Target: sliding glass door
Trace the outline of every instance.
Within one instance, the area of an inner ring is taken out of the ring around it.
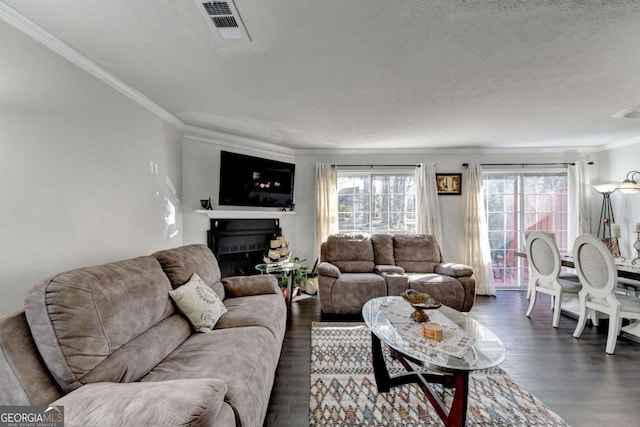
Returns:
[[[557,243],[561,252],[566,251],[567,245],[567,211],[568,207],[567,176],[566,171],[523,172],[485,171],[483,177],[484,199],[488,223],[494,282],[497,289],[524,289],[528,284],[528,272],[525,258],[516,256],[516,251],[525,251],[525,233],[534,230],[540,230],[555,233]]]

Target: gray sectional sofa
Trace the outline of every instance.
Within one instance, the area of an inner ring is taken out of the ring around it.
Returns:
[[[430,294],[435,300],[460,311],[468,311],[472,308],[475,298],[475,279],[472,268],[462,264],[444,263],[438,243],[433,236],[424,234],[391,235],[387,234],[332,234],[321,246],[321,262],[318,267],[319,279],[319,293],[322,312],[329,314],[358,314],[369,299],[382,296],[399,295],[407,289],[412,289]]]
[[[186,426],[262,426],[265,416],[286,328],[286,307],[275,278],[269,275],[226,278],[221,280],[217,260],[205,245],[190,245],[128,260],[61,273],[33,287],[28,293],[23,310],[0,319],[0,405],[64,405],[66,426],[120,426],[125,425]],[[168,293],[189,281],[194,272],[215,292],[228,311],[218,320],[212,332],[195,332],[186,317],[177,310]]]

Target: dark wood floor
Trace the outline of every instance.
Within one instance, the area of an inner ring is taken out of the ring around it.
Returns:
[[[605,354],[606,321],[596,328],[588,325],[579,340],[571,337],[577,320],[562,315],[558,329],[552,327],[549,299],[541,295],[530,320],[524,315],[528,302],[523,291],[502,291],[495,297],[478,297],[470,315],[494,331],[502,340],[507,349],[507,357],[501,367],[515,379],[573,426],[604,426],[619,427],[640,425],[640,344],[620,337],[614,356]],[[294,302],[265,422],[268,427],[281,426],[296,427],[309,425],[310,332],[311,321],[321,321],[319,302],[316,297]]]

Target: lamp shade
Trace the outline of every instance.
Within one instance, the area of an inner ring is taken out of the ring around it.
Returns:
[[[617,188],[616,184],[600,184],[598,185],[593,185],[593,187],[598,193],[602,194],[611,193],[615,192]]]
[[[617,188],[617,190],[624,194],[633,194],[635,193],[640,192],[640,185],[635,181],[631,179],[625,179]]]
[[[617,187],[617,190],[624,194],[632,194],[640,192],[640,185],[634,179],[636,175],[640,175],[640,172],[636,171],[631,171],[627,173],[626,179]]]

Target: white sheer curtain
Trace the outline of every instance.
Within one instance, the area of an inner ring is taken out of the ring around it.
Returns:
[[[329,164],[323,164],[317,163],[316,168],[315,194],[316,200],[316,242],[318,250],[321,243],[325,241],[329,235],[338,232],[338,219],[337,172],[336,167]]]
[[[437,193],[436,182],[435,164],[431,163],[420,163],[415,172],[416,192],[417,222],[417,233],[432,234],[440,246],[442,251],[443,244],[441,219],[439,200]]]
[[[568,193],[569,197],[568,214],[568,251],[572,249],[573,243],[578,236],[585,233],[591,233],[591,191],[589,175],[586,162],[581,160],[575,162],[575,165],[568,165]]]
[[[465,234],[466,238],[465,253],[465,263],[474,269],[476,281],[476,294],[487,295],[496,295],[496,290],[492,280],[492,266],[487,224],[482,189],[483,181],[481,164],[471,163],[466,170],[463,184],[465,201]]]

